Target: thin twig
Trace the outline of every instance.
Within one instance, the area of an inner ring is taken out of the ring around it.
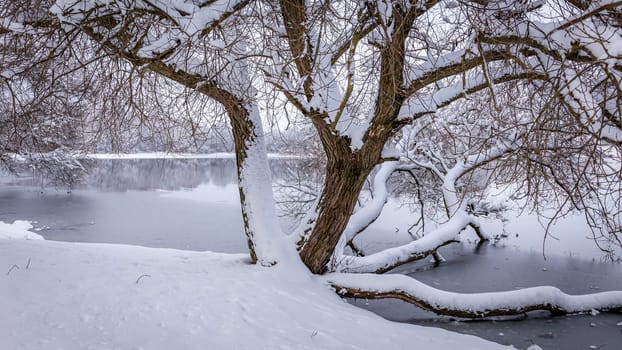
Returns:
[[[142,274],[144,275],[139,276],[136,281],[135,283],[138,284],[140,280],[144,277],[151,277],[151,275],[146,274]]]
[[[8,271],[6,274],[7,275],[9,275],[14,268],[19,269],[19,266],[15,264],[13,264],[13,265]]]

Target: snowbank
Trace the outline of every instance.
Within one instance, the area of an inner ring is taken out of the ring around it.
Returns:
[[[39,240],[44,238],[42,236],[37,234],[30,231],[33,227],[29,221],[17,220],[12,224],[5,223],[0,220],[0,238],[9,239],[24,239],[31,240],[35,239]]]
[[[347,304],[308,273],[295,273],[283,266],[267,268],[249,264],[247,256],[104,244],[69,243],[49,241],[0,240],[0,266],[7,270],[0,275],[0,348],[9,349],[251,349],[437,349],[502,349],[507,348],[472,336],[456,334],[444,330],[389,322],[376,315]]]

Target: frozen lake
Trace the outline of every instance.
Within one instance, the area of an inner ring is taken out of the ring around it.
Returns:
[[[42,188],[33,179],[4,177],[0,185],[0,221],[11,222],[18,219],[34,221],[38,233],[51,240],[130,244],[158,247],[229,252],[246,252],[247,248],[241,224],[233,160],[153,160],[98,160],[85,185],[68,193],[66,189]],[[532,217],[522,217],[510,222],[506,227],[509,237],[495,245],[478,246],[468,242],[443,248],[442,253],[448,261],[437,267],[427,261],[406,265],[397,269],[437,288],[462,292],[498,291],[546,284],[557,286],[569,294],[622,289],[622,265],[603,261],[600,253],[586,237],[588,233],[578,217],[559,223],[555,232],[559,240],[549,238],[546,242],[546,261],[542,253],[542,234],[537,222]],[[620,349],[622,342],[622,317],[618,314],[568,316],[551,318],[543,314],[531,314],[523,321],[460,321],[423,312],[411,305],[397,301],[377,301],[351,300],[356,304],[392,320],[439,327],[483,337],[504,344],[512,344],[522,350],[535,343],[545,349]],[[369,249],[377,249],[371,239],[381,237],[388,243],[404,241],[411,215],[391,201],[386,212],[370,229],[370,233],[362,237],[361,243]],[[278,176],[281,161],[273,161]]]

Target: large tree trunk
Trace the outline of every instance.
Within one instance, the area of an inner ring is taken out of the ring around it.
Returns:
[[[322,274],[326,272],[336,246],[347,225],[356,204],[358,197],[368,175],[373,167],[362,165],[353,154],[349,152],[349,158],[343,155],[329,155],[323,189],[318,203],[316,220],[310,233],[302,244],[300,255],[304,263],[313,273]]]

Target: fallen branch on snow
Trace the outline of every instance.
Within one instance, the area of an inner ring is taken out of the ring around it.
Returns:
[[[479,293],[457,293],[440,290],[429,286],[407,276],[399,275],[352,274],[335,273],[318,277],[333,288],[343,297],[374,299],[393,298],[405,301],[437,314],[465,318],[483,318],[497,316],[507,316],[524,314],[531,311],[549,311],[555,315],[589,312],[595,310],[613,312],[622,312],[622,291],[613,291],[582,295],[569,295],[554,287],[550,286],[535,287],[512,291]]]

